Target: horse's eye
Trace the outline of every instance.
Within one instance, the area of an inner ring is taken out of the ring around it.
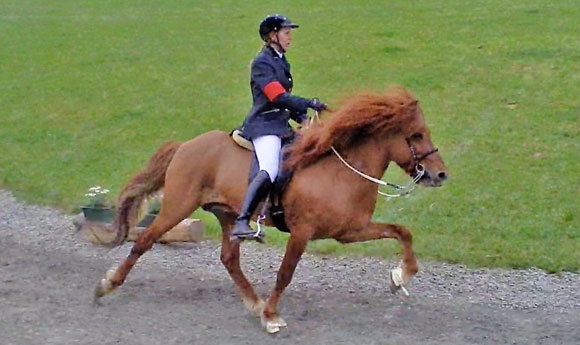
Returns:
[[[418,132],[417,133],[413,133],[410,137],[411,140],[422,140],[423,138],[423,134]]]

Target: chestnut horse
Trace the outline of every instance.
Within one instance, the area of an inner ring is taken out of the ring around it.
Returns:
[[[321,121],[300,129],[296,141],[288,148],[289,156],[285,166],[295,172],[281,198],[285,211],[286,224],[291,231],[274,287],[265,303],[257,294],[240,267],[240,242],[230,240],[230,230],[239,211],[247,186],[247,180],[252,152],[239,147],[225,131],[210,131],[182,144],[170,142],[161,147],[151,158],[146,168],[129,180],[119,195],[117,216],[114,223],[120,244],[126,239],[129,228],[136,223],[139,207],[146,197],[162,189],[164,194],[161,210],[155,221],[139,235],[128,256],[117,268],[110,269],[94,291],[96,300],[123,284],[128,274],[140,256],[150,249],[159,238],[200,206],[214,214],[222,227],[221,260],[238,289],[246,308],[261,319],[262,325],[270,334],[287,325],[277,312],[277,306],[283,292],[290,282],[308,241],[332,238],[344,244],[386,238],[397,238],[402,248],[402,264],[391,273],[391,292],[403,288],[418,269],[412,246],[412,235],[408,229],[398,224],[376,223],[371,221],[379,189],[375,179],[382,177],[390,162],[394,162],[407,173],[425,186],[440,186],[448,175],[447,169],[433,144],[420,107],[414,96],[401,86],[391,86],[383,93],[364,93],[347,99],[338,110],[325,112]],[[266,225],[273,224],[268,217]]]

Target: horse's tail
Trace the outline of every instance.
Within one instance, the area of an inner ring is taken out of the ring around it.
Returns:
[[[117,200],[117,211],[115,219],[113,223],[113,228],[117,230],[116,238],[113,244],[120,245],[125,241],[128,236],[130,227],[135,225],[138,217],[140,207],[145,199],[161,189],[165,183],[165,175],[168,167],[173,157],[181,143],[172,141],[168,141],[161,146],[151,157],[147,165],[144,169],[133,176],[124,186],[121,191]]]

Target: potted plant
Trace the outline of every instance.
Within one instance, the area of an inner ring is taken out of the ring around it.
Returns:
[[[115,216],[114,204],[106,197],[110,190],[100,187],[102,186],[95,186],[88,189],[87,193],[85,193],[86,203],[81,207],[86,221],[105,223],[111,223]]]
[[[147,212],[142,220],[139,222],[138,227],[143,227],[145,228],[149,226],[157,216],[158,215],[161,208],[162,200],[162,196],[156,196],[147,201]]]

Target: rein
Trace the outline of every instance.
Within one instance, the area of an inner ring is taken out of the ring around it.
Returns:
[[[379,190],[377,193],[388,198],[401,197],[410,194],[415,188],[418,181],[424,176],[425,172],[423,165],[419,164],[415,165],[416,174],[414,178],[406,184],[402,186],[381,180],[365,174],[361,172],[349,164],[336,150],[332,145],[331,149],[343,164],[356,173],[362,177],[370,181],[382,186],[387,186],[392,188],[396,190],[407,190],[401,193],[393,194],[383,192]]]
[[[415,164],[415,176],[406,185],[398,185],[375,178],[361,172],[348,163],[338,152],[332,145],[331,149],[343,164],[360,176],[368,180],[381,186],[386,186],[402,192],[394,194],[383,192],[379,190],[377,192],[381,195],[387,197],[387,199],[409,195],[415,188],[417,184],[425,174],[425,167],[419,162],[428,156],[438,151],[438,147],[418,157],[415,152],[414,148],[407,139],[407,143],[412,154]],[[315,116],[316,121],[321,121],[318,111],[315,111]]]

